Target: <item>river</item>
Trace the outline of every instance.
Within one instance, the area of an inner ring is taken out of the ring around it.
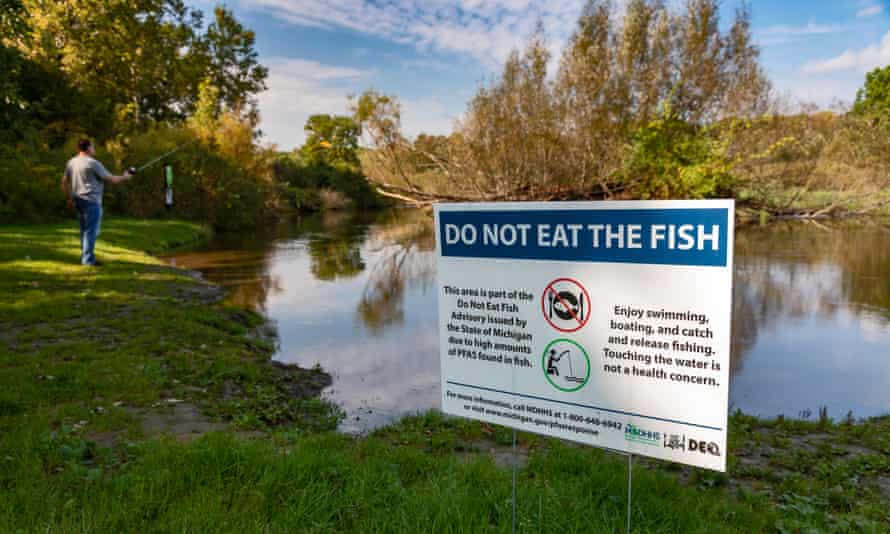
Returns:
[[[362,432],[388,423],[405,414],[439,406],[439,376],[435,245],[431,219],[420,211],[407,209],[371,214],[339,212],[293,219],[259,231],[219,235],[199,249],[181,252],[168,258],[173,265],[196,270],[226,289],[229,302],[258,310],[273,321],[280,337],[276,360],[307,367],[318,364],[333,376],[333,385],[323,394],[342,406],[347,414],[340,428],[347,432]],[[814,418],[823,406],[834,419],[890,414],[890,221],[864,219],[839,222],[780,222],[736,229],[735,269],[730,407],[754,415]]]

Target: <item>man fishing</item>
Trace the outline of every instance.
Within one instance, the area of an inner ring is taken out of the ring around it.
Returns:
[[[102,198],[105,181],[116,184],[129,180],[133,175],[128,169],[122,176],[112,175],[95,157],[95,149],[91,140],[83,139],[78,142],[79,154],[68,161],[61,182],[62,188],[68,199],[69,205],[73,205],[77,212],[80,230],[81,248],[81,264],[89,266],[98,266],[94,251],[96,241],[99,235],[102,216]]]

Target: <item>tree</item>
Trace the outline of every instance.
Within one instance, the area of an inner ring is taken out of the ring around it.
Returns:
[[[259,63],[255,45],[255,33],[251,30],[247,29],[235,18],[233,13],[223,7],[216,7],[214,11],[214,21],[210,24],[202,41],[202,47],[208,62],[207,73],[215,86],[219,88],[221,101],[230,109],[254,112],[255,104],[253,96],[266,89],[265,80],[268,75],[268,69]]]
[[[194,111],[189,119],[189,123],[202,139],[208,140],[214,137],[218,129],[222,110],[220,99],[220,91],[218,87],[214,85],[211,79],[207,78],[199,85],[198,96]]]
[[[24,59],[16,48],[7,45],[7,40],[14,40],[22,36],[26,29],[23,16],[24,10],[21,0],[0,0],[0,36],[4,36],[0,41],[0,72],[5,73],[0,80],[0,136],[11,137],[25,117],[24,109],[25,105],[21,98],[20,79]]]
[[[487,200],[595,198],[640,193],[633,188],[653,181],[630,180],[625,170],[634,153],[654,148],[660,153],[657,167],[682,162],[689,152],[710,160],[710,149],[718,160],[720,146],[670,146],[673,132],[682,132],[675,142],[684,143],[707,125],[735,117],[752,118],[766,111],[770,86],[759,64],[759,51],[752,41],[748,8],[739,9],[731,26],[723,32],[719,24],[718,0],[687,0],[683,9],[669,8],[665,0],[628,0],[623,14],[618,14],[609,0],[589,0],[584,6],[575,29],[563,51],[554,77],[547,72],[550,53],[539,27],[523,50],[510,53],[498,78],[478,89],[446,150],[437,150],[438,178],[410,163],[423,160],[418,143],[409,143],[401,137],[397,100],[369,91],[358,100],[357,116],[370,134],[373,149],[361,156],[368,177],[388,192],[421,201],[436,199]],[[655,188],[654,195],[705,194],[717,190],[715,173],[701,167],[681,175],[686,181],[701,177],[704,183]],[[654,123],[663,109],[671,109],[671,122]]]
[[[150,123],[179,122],[195,110],[201,84],[208,78],[217,89],[220,106],[250,115],[253,123],[257,122],[253,96],[265,88],[266,69],[258,63],[253,32],[243,27],[227,9],[215,9],[213,22],[203,31],[203,13],[179,0],[22,0],[29,31],[14,43],[23,56],[48,72],[60,73],[68,83],[92,103],[88,119],[98,117],[115,128],[108,135],[146,128]]]
[[[351,166],[358,166],[357,150],[360,127],[351,117],[343,116],[334,116],[326,114],[317,114],[309,117],[304,128],[307,138],[300,151],[305,163],[345,164]]]
[[[147,120],[159,121],[180,118],[187,102],[196,91],[198,80],[193,81],[186,76],[184,66],[194,61],[196,30],[200,25],[200,12],[186,7],[182,0],[142,0],[135,2],[124,0],[25,0],[30,30],[29,35],[18,44],[27,57],[47,69],[62,72],[74,87],[93,99],[95,115],[102,115],[119,125],[137,125]]]
[[[867,74],[864,86],[858,91],[853,109],[854,113],[865,115],[875,115],[890,112],[890,65],[877,68]]]

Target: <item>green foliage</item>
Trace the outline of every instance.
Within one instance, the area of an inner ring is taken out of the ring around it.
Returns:
[[[60,189],[60,179],[65,163],[72,153],[71,149],[66,151],[64,147],[53,149],[42,143],[31,133],[28,137],[13,143],[0,145],[0,221],[38,221],[48,218],[59,218],[65,214],[65,199]]]
[[[885,113],[890,112],[890,64],[885,67],[879,67],[865,75],[865,86],[856,93],[856,101],[852,109],[858,113]]]
[[[213,84],[211,78],[207,78],[199,84],[198,98],[195,110],[189,121],[193,128],[204,138],[211,138],[216,131],[219,125],[220,117],[223,111],[220,100],[220,88]]]
[[[200,44],[206,55],[204,59],[207,63],[207,72],[214,85],[219,88],[219,96],[222,103],[230,109],[238,109],[253,105],[252,97],[266,88],[265,80],[268,75],[268,69],[258,63],[258,55],[255,49],[255,33],[242,25],[234,16],[232,12],[218,5],[214,10],[214,20],[208,27],[205,38]]]
[[[182,0],[147,0],[136,2],[121,0],[91,0],[55,2],[24,0],[28,32],[16,44],[27,58],[52,72],[59,72],[71,86],[88,96],[93,103],[92,113],[109,125],[109,130],[91,133],[97,137],[110,136],[142,127],[147,123],[182,119],[194,108],[200,83],[208,76],[219,89],[221,102],[230,108],[246,108],[255,94],[265,88],[266,69],[257,63],[253,33],[242,26],[229,11],[221,7],[215,8],[213,21],[204,33],[201,10],[187,6]]]
[[[265,151],[258,147],[254,95],[265,88],[266,68],[258,63],[254,36],[226,8],[216,7],[210,26],[203,30],[203,13],[179,0],[94,0],[47,2],[40,0],[4,0],[0,7],[0,70],[5,74],[0,81],[0,220],[46,220],[65,216],[65,201],[58,184],[66,161],[76,153],[74,141],[82,136],[94,139],[99,148],[98,157],[113,173],[120,174],[125,166],[137,166],[185,142],[190,146],[165,161],[175,166],[175,214],[226,229],[256,225],[269,211],[275,200]],[[124,186],[107,188],[106,206],[113,212],[142,216],[158,216],[164,212],[159,165]]]
[[[107,206],[114,212],[143,217],[157,217],[165,214],[163,166],[168,164],[174,167],[174,216],[207,222],[220,229],[235,229],[256,226],[267,213],[266,203],[272,192],[265,168],[265,154],[251,144],[252,128],[247,124],[240,123],[232,117],[223,117],[216,129],[227,134],[204,139],[199,131],[190,128],[160,127],[128,138],[126,145],[120,144],[113,147],[113,157],[119,168],[137,165],[175,148],[185,146],[159,164],[149,168],[126,184],[107,189]]]
[[[11,138],[15,129],[21,128],[20,123],[24,117],[18,80],[22,74],[22,66],[24,59],[18,50],[5,44],[4,40],[0,38],[0,72],[5,73],[0,80],[0,142],[4,142]],[[22,35],[25,29],[21,0],[1,0],[0,5],[0,35],[14,37]]]
[[[371,208],[383,206],[382,201],[368,182],[364,175],[354,166],[343,163],[329,163],[325,161],[297,159],[294,155],[280,155],[272,165],[272,172],[282,198],[291,208],[306,211],[315,211],[325,207],[320,194],[325,190],[339,193],[355,206],[363,208]]]
[[[733,185],[732,162],[727,153],[727,141],[712,135],[707,131],[683,121],[673,115],[668,107],[659,117],[640,128],[633,137],[628,159],[622,172],[622,181],[632,190],[634,195],[644,199],[700,198],[731,195]]]
[[[869,115],[890,115],[890,65],[877,68],[867,74],[864,86],[857,93],[856,99],[854,104],[853,111],[858,114]]]
[[[304,128],[307,136],[306,141],[300,149],[300,154],[303,160],[309,164],[345,165],[354,167],[358,167],[358,139],[360,132],[360,127],[352,118],[345,116],[334,116],[326,114],[317,114],[309,117]]]
[[[252,127],[225,116],[218,127],[225,134],[210,140],[202,139],[195,130],[187,127],[161,126],[124,138],[120,141],[98,144],[97,158],[113,172],[119,173],[123,168],[141,165],[170,150],[185,145],[182,149],[123,184],[106,187],[104,205],[108,212],[143,217],[165,217],[163,167],[167,163],[174,167],[174,216],[205,222],[219,229],[234,229],[254,226],[271,213],[267,206],[274,193],[264,152],[251,144]],[[58,148],[52,149],[33,137],[15,144],[0,146],[0,221],[38,221],[71,216],[60,188],[61,174],[67,160],[76,153],[76,136]]]

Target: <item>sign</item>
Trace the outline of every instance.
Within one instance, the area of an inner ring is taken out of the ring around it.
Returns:
[[[444,204],[435,206],[443,412],[601,447],[725,471],[729,383],[734,201],[730,200],[656,201]]]
[[[164,166],[165,190],[165,206],[168,211],[172,208],[173,202],[173,177],[174,177],[172,164]]]

